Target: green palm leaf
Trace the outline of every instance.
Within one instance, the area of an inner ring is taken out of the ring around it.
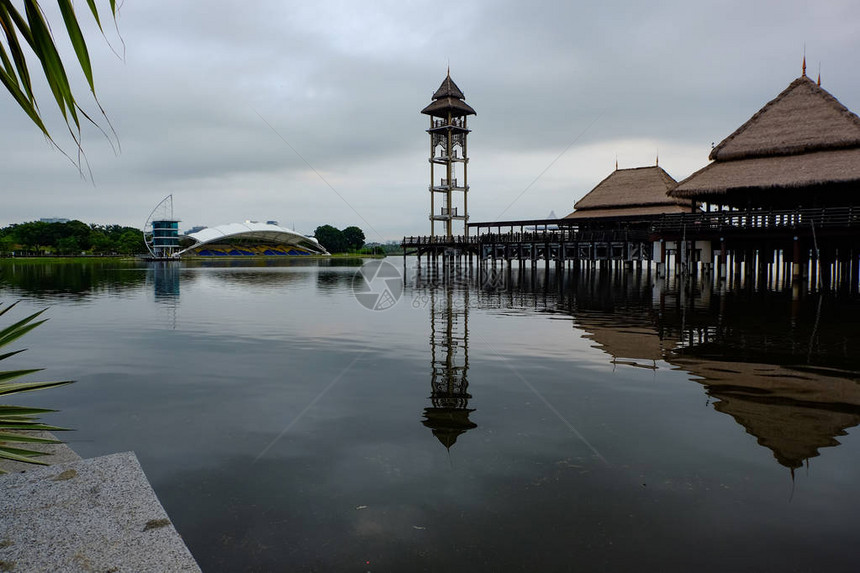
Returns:
[[[34,95],[29,65],[22,44],[26,44],[41,65],[43,76],[74,140],[80,149],[80,114],[92,122],[90,118],[81,108],[71,88],[64,63],[59,52],[39,0],[23,0],[24,7],[23,14],[8,0],[0,0],[0,41],[0,60],[0,81],[16,103],[42,132],[54,143],[44,122]],[[78,66],[86,79],[99,110],[102,110],[95,93],[95,82],[87,44],[71,0],[57,0],[64,25],[65,32],[74,50]],[[87,0],[88,7],[99,28],[103,32],[100,12],[94,0]],[[116,0],[108,0],[111,15],[115,21],[117,12]]]
[[[49,465],[45,462],[34,458],[44,454],[41,452],[16,448],[6,447],[0,445],[0,459],[5,459],[27,463],[42,465]]]
[[[52,410],[2,404],[0,408],[0,460],[7,460],[45,465],[34,457],[44,455],[44,452],[13,447],[9,443],[38,443],[47,444],[60,442],[50,439],[32,435],[36,431],[61,431],[65,429],[41,423],[36,416],[53,411]],[[41,371],[41,368],[0,371],[0,397],[9,394],[39,390],[68,384],[72,381],[52,381],[20,382],[16,379]],[[46,319],[36,320],[44,310],[29,315],[0,331],[0,347],[10,344],[44,322]],[[0,354],[0,361],[24,351],[22,349]],[[4,315],[18,303],[0,308],[0,316]],[[1,468],[0,473],[5,473]]]
[[[4,418],[9,417],[32,416],[47,413],[55,412],[56,410],[37,408],[33,408],[17,406],[0,405],[0,424]]]
[[[35,443],[48,444],[58,444],[63,442],[58,440],[36,437],[21,433],[0,432],[0,440],[7,442]]]

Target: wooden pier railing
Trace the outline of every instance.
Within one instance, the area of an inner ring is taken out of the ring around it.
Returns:
[[[652,232],[658,234],[674,234],[699,230],[705,231],[780,230],[811,229],[847,229],[860,227],[860,207],[832,207],[828,208],[816,208],[784,210],[714,211],[710,212],[665,214],[654,221],[651,227]]]
[[[478,255],[479,259],[582,260],[649,260],[655,256],[655,243],[665,243],[664,251],[698,249],[712,252],[706,245],[710,242],[714,249],[725,250],[727,244],[737,251],[805,249],[838,249],[843,252],[860,250],[860,206],[777,210],[721,211],[667,214],[627,221],[603,218],[597,219],[558,220],[551,226],[545,221],[513,221],[469,226],[478,233],[470,236],[420,236],[404,237],[402,243],[405,253],[432,256],[443,254],[458,256]],[[542,231],[537,224],[547,225]],[[696,247],[693,242],[703,242]]]

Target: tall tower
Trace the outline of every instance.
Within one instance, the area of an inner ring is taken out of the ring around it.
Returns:
[[[445,237],[453,237],[453,224],[455,220],[464,222],[463,234],[468,236],[468,227],[467,194],[469,190],[467,176],[468,159],[467,150],[467,136],[470,131],[467,127],[467,115],[476,115],[475,110],[464,101],[464,94],[451,79],[449,70],[446,78],[433,95],[433,101],[420,112],[430,117],[430,127],[427,131],[431,137],[430,156],[430,207],[431,235],[436,235],[435,222],[443,222]],[[461,173],[457,174],[458,166]]]
[[[153,210],[148,217],[143,229],[145,244],[153,258],[159,259],[176,258],[180,249],[179,240],[178,224],[180,220],[175,218],[173,212],[173,202],[172,193],[161,201]]]

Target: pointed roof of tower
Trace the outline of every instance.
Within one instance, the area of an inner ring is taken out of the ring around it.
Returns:
[[[845,107],[838,100],[808,77],[803,76],[793,81],[788,87],[712,150],[710,159],[720,161],[770,156],[787,155],[860,146],[860,118]]]
[[[614,171],[574,205],[575,211],[564,218],[632,216],[688,211],[690,206],[670,197],[666,194],[678,184],[665,170],[657,166],[620,169]]]
[[[464,101],[465,97],[463,93],[450,77],[450,70],[440,86],[433,95],[433,101],[420,112],[423,114],[441,117],[445,117],[450,110],[455,116],[476,115],[475,110]]]
[[[477,428],[477,424],[469,420],[469,415],[475,409],[461,408],[434,407],[425,409],[424,414],[426,419],[422,420],[422,424],[431,429],[434,436],[449,450],[455,444],[458,437],[467,431],[471,429]]]
[[[459,99],[465,99],[465,95],[463,93],[450,77],[450,69],[445,79],[433,95],[432,99],[437,100],[444,97],[453,97]]]

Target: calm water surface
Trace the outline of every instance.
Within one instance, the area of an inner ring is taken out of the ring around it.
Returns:
[[[407,269],[403,296],[386,311],[368,311],[353,297],[352,278],[363,261],[143,265],[113,261],[81,265],[0,265],[0,300],[22,300],[16,316],[48,306],[50,321],[24,339],[30,351],[7,361],[9,368],[45,366],[44,379],[77,379],[74,385],[21,398],[17,401],[62,409],[47,420],[77,430],[63,436],[84,457],[134,450],[170,516],[205,571],[857,571],[856,531],[860,530],[860,353],[860,303],[848,296],[806,294],[793,302],[791,293],[727,292],[699,283],[689,290],[638,274],[576,274],[530,270],[446,277]]]

